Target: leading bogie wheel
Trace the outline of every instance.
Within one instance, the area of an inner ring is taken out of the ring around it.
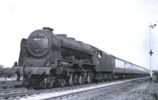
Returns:
[[[62,79],[59,79],[59,83],[61,87],[67,86],[66,85],[66,80],[64,78],[60,78]]]
[[[45,77],[40,84],[40,86],[44,87],[45,88],[52,88],[54,85],[55,81],[53,77],[49,76],[47,77]]]

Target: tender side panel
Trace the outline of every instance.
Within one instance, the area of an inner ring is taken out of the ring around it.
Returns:
[[[114,58],[110,55],[107,54],[103,52],[100,52],[102,53],[98,56],[99,62],[99,66],[95,69],[99,72],[113,72],[115,66],[115,62]]]

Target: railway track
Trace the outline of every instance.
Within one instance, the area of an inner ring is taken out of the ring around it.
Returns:
[[[93,89],[82,91],[77,92],[75,93],[71,93],[66,95],[62,95],[57,97],[52,97],[44,99],[42,100],[109,100],[109,97],[113,95],[123,91],[126,92],[127,90],[132,88],[136,86],[140,83],[143,83],[140,81],[134,81],[132,82],[128,82],[121,84],[117,84],[109,86],[107,86],[100,88]]]
[[[0,90],[1,93],[0,94],[0,100],[4,100],[8,99],[8,100],[24,98],[28,96],[34,95],[38,95],[42,93],[50,93],[48,92],[54,93],[58,92],[71,90],[76,89],[82,88],[95,85],[93,82],[92,84],[88,84],[75,86],[63,87],[55,88],[51,89],[37,90],[32,89],[20,88],[15,88],[15,90],[10,90],[12,91],[8,90],[5,90],[5,89],[2,91]]]
[[[67,93],[58,93],[58,95],[51,95],[53,96],[49,98],[48,96],[42,96],[40,97],[44,97],[46,98],[41,98],[39,99],[48,100],[106,100],[109,98],[104,99],[106,98],[101,98],[99,97],[104,97],[109,94],[121,91],[126,89],[129,88],[133,87],[133,86],[138,84],[142,82],[143,81],[144,81],[144,79],[142,80],[143,79],[139,80],[141,79],[139,78],[135,79],[132,79],[123,81],[119,81],[115,82],[107,83],[102,84],[91,87],[89,87],[85,88],[72,91],[67,91]],[[36,98],[38,98],[37,96]],[[146,81],[146,78],[145,79]]]
[[[0,97],[6,97],[10,95],[10,96],[14,94],[23,93],[30,91],[25,88],[9,88],[7,89],[0,89]]]
[[[145,80],[148,78],[138,78],[136,79],[132,79],[110,82],[99,83],[95,83],[83,85],[65,87],[61,88],[57,88],[41,90],[36,90],[18,89],[14,91],[14,90],[7,93],[0,94],[0,99],[3,100],[9,99],[14,99],[31,100],[35,99],[36,100],[40,99],[47,100],[61,100],[61,99],[65,100],[69,99],[73,100],[79,98],[81,98],[77,100],[81,100],[87,98],[92,95],[92,97],[96,97],[98,96],[93,94],[101,93],[102,95],[105,94],[113,92],[115,92],[115,90],[111,90],[108,88],[115,86],[118,88],[113,88],[119,90],[119,88],[123,88],[129,86],[133,84],[133,82],[140,82],[137,80]],[[123,87],[119,84],[124,84]],[[106,88],[108,91],[104,92]],[[86,98],[83,98],[84,97]]]
[[[0,83],[0,89],[5,89],[9,88],[20,87],[21,86],[21,82],[11,81],[3,81],[1,82]]]

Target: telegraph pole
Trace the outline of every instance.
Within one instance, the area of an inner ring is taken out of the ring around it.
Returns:
[[[154,52],[153,53],[152,46],[152,39],[151,34],[152,36],[151,31],[151,30],[155,28],[156,26],[156,24],[152,24],[154,25],[149,25],[149,47],[150,51],[149,49],[149,54],[150,58],[149,56],[150,69],[150,76],[152,79],[153,74],[152,76],[152,56]],[[157,22],[158,22],[158,21],[157,20]]]
[[[150,76],[152,79],[152,64],[151,60],[153,52],[151,42],[152,44],[151,37],[151,30],[152,28],[150,24],[149,29],[149,50],[150,48],[149,53],[149,60],[150,72]]]

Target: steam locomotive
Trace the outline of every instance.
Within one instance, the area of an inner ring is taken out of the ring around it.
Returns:
[[[23,76],[22,82],[23,80],[23,85],[32,86],[52,87],[57,86],[62,86],[80,84],[95,82],[101,81],[118,79],[127,78],[147,76],[149,75],[149,70],[145,68],[139,66],[132,63],[116,57],[112,55],[108,54],[93,46],[74,39],[69,37],[68,38],[66,34],[55,34],[53,33],[53,29],[48,27],[44,27],[43,29],[36,30],[31,33],[27,39],[22,39],[21,42],[21,48],[18,63],[15,63],[13,67],[15,68],[16,72]]]

